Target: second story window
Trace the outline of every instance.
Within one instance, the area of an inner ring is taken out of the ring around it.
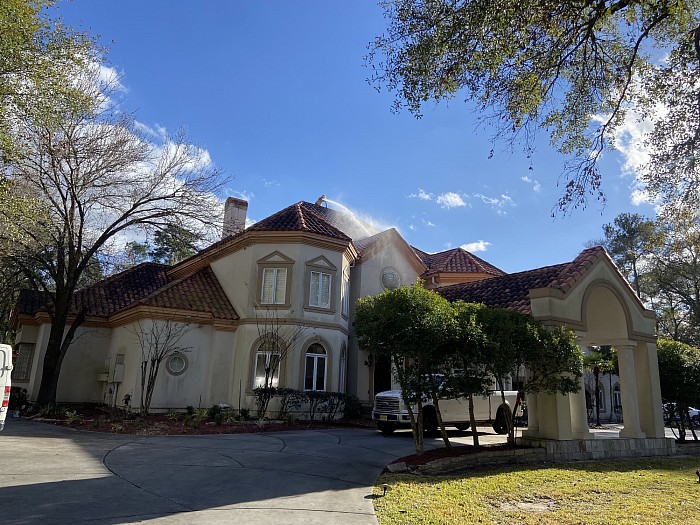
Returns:
[[[320,308],[330,308],[331,300],[331,275],[327,273],[316,271],[310,271],[309,305]]]
[[[261,296],[261,304],[283,304],[286,302],[287,272],[287,268],[263,268]]]
[[[254,298],[255,303],[260,306],[271,307],[279,307],[286,308],[290,307],[291,283],[293,276],[293,271],[294,261],[279,251],[275,251],[257,261],[258,267],[258,272],[257,291]]]
[[[325,314],[334,314],[338,306],[340,291],[336,282],[337,278],[337,268],[326,257],[321,255],[306,262],[305,277],[305,289],[306,287],[304,302],[307,310]]]

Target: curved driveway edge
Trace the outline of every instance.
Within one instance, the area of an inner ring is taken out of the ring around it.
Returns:
[[[104,434],[79,431],[23,420],[11,419],[0,436],[0,521],[5,524],[68,523],[215,523],[346,524],[376,524],[371,495],[375,479],[389,462],[414,450],[411,436],[384,437],[379,432],[363,429],[335,429],[295,432],[201,436],[135,436]]]

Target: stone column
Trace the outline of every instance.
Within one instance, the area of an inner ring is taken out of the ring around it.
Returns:
[[[620,431],[619,436],[625,438],[643,438],[647,436],[642,432],[640,426],[638,396],[637,383],[637,375],[635,369],[634,345],[615,345],[618,352],[618,361],[620,376],[620,385],[623,414],[624,428]]]
[[[589,432],[586,404],[585,395],[585,384],[583,374],[580,380],[580,388],[578,392],[569,394],[569,399],[571,415],[572,435],[573,439],[591,439],[592,437],[590,430]]]
[[[539,424],[538,401],[537,403],[538,394],[532,393],[527,395],[526,398],[528,418],[528,423],[527,430],[522,432],[523,437],[539,437]]]
[[[639,342],[634,351],[638,393],[638,403],[640,414],[640,428],[650,438],[665,438],[665,432],[663,420],[663,414],[659,380],[657,348],[654,343]]]

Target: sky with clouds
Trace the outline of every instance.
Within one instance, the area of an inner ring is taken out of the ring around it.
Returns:
[[[108,63],[119,73],[124,107],[133,112],[142,131],[158,139],[184,128],[209,161],[232,178],[226,194],[249,200],[248,219],[259,220],[299,200],[314,202],[322,195],[381,227],[396,227],[409,243],[429,253],[461,246],[509,273],[573,259],[620,212],[655,213],[634,179],[634,168],[645,155],[639,145],[643,127],[632,115],[616,138],[619,150],[604,155],[602,167],[606,206],[593,200],[587,209],[551,217],[565,181],[560,177],[564,160],[549,148],[548,136],[542,135],[532,156],[492,140],[489,127],[477,124],[477,114],[460,99],[424,108],[422,119],[391,111],[392,93],[378,92],[365,81],[371,71],[363,65],[368,43],[387,25],[380,7],[373,1],[334,2],[309,0],[303,2],[209,0],[205,2],[73,0],[59,3],[58,10],[68,24],[98,35],[107,50]]]

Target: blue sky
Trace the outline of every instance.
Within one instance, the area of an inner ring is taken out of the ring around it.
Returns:
[[[362,219],[397,228],[408,242],[425,251],[434,252],[468,244],[474,253],[509,273],[573,259],[590,239],[601,238],[603,225],[625,210],[653,216],[652,205],[631,203],[635,181],[628,167],[640,153],[634,148],[607,154],[602,164],[607,206],[594,202],[585,210],[552,219],[553,208],[561,191],[557,185],[564,161],[550,148],[547,135],[541,135],[532,163],[518,150],[510,152],[504,143],[496,143],[492,159],[489,128],[477,128],[477,116],[460,100],[426,107],[420,121],[407,113],[391,113],[392,94],[377,91],[365,81],[371,72],[364,65],[367,43],[383,31],[386,23],[381,8],[373,1],[255,1],[75,0],[59,3],[59,12],[68,24],[98,35],[108,50],[107,62],[119,72],[126,90],[124,105],[147,127],[174,132],[184,126],[191,141],[206,149],[214,164],[232,178],[227,194],[249,200],[249,218],[257,221],[299,200],[314,202],[322,193],[354,211]]]

